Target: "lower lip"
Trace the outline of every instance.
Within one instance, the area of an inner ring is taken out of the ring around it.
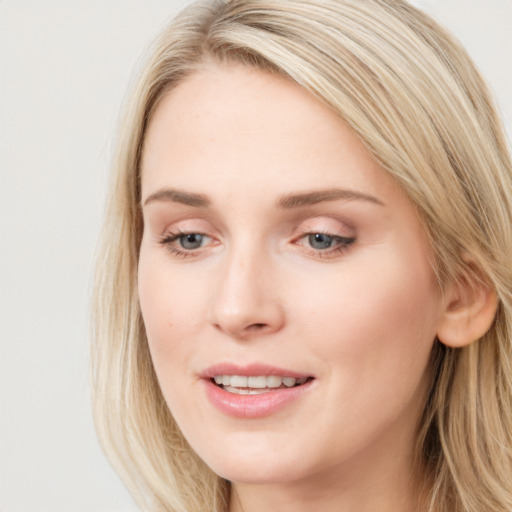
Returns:
[[[205,384],[207,397],[214,406],[223,413],[230,416],[242,418],[256,418],[268,416],[278,411],[287,405],[297,400],[310,390],[313,381],[309,381],[302,385],[284,389],[276,389],[276,390],[254,395],[244,395],[227,392],[209,380],[204,380]]]

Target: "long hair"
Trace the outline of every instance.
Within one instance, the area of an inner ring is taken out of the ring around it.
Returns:
[[[165,403],[152,366],[137,296],[137,263],[143,227],[140,206],[140,162],[146,128],[163,95],[208,62],[236,62],[288,77],[324,103],[354,130],[378,163],[398,182],[417,208],[435,256],[435,271],[441,288],[460,279],[486,279],[498,296],[497,315],[488,333],[465,348],[449,348],[436,341],[433,352],[434,376],[419,428],[416,457],[432,474],[429,502],[431,512],[510,512],[512,506],[512,168],[507,143],[488,89],[463,47],[429,17],[402,0],[212,0],[187,7],[161,34],[154,45],[128,103],[119,139],[95,274],[92,357],[95,422],[104,449],[144,510],[183,512],[226,512],[229,500],[230,484],[215,475],[188,446]],[[462,255],[471,254],[471,265]]]

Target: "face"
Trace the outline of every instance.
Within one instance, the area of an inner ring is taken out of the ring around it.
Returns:
[[[153,362],[165,400],[188,442],[217,474],[236,482],[294,482],[357,467],[378,467],[382,460],[410,460],[418,418],[422,411],[430,377],[429,357],[443,309],[422,226],[412,205],[390,177],[376,164],[352,130],[303,89],[283,78],[237,65],[220,65],[197,72],[163,98],[149,126],[142,160],[142,198],[144,225],[139,268],[139,296]]]

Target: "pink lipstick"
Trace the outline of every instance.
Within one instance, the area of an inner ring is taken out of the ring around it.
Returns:
[[[306,374],[272,366],[257,364],[242,366],[225,363],[221,363],[207,369],[201,376],[205,385],[206,394],[212,405],[225,414],[236,417],[245,418],[256,418],[270,415],[300,398],[311,389],[314,377]]]

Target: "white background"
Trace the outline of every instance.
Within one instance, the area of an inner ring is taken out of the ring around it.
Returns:
[[[159,29],[188,0],[0,0],[0,512],[112,512],[136,510],[133,502],[105,460],[96,441],[90,413],[88,375],[87,316],[92,254],[101,216],[106,178],[120,106],[137,60]],[[512,0],[426,0],[414,2],[435,15],[459,36],[483,71],[497,97],[510,134],[512,122]]]

